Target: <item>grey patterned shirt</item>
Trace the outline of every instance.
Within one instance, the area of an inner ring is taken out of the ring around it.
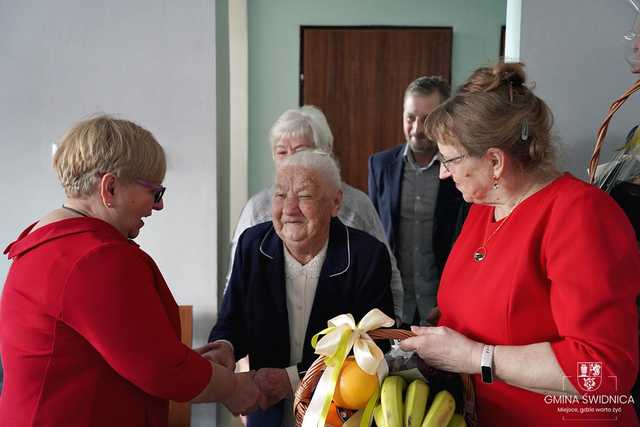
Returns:
[[[439,184],[439,163],[434,158],[425,168],[416,164],[407,144],[404,154],[404,160],[405,164],[402,179],[398,241],[398,263],[404,287],[404,310],[403,323],[412,324],[416,307],[418,310],[419,318],[422,324],[432,308],[436,306],[436,296],[439,280],[439,275],[433,250],[433,233],[434,217]]]

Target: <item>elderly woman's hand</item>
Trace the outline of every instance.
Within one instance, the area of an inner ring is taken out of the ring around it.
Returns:
[[[235,373],[236,379],[236,387],[233,393],[221,401],[234,416],[241,415],[245,415],[254,411],[259,407],[265,410],[267,406],[265,398],[254,381],[255,371]]]
[[[422,327],[412,326],[411,330],[417,335],[400,341],[401,350],[414,351],[424,360],[427,365],[440,369],[452,372],[473,374],[480,372],[480,363],[482,348],[482,344],[469,339],[456,331],[446,327]]]
[[[286,370],[279,368],[260,368],[255,375],[255,381],[258,387],[265,397],[268,406],[271,406],[288,397],[292,394],[291,384]]]

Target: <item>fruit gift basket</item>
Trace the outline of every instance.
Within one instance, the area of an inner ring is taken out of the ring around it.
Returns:
[[[601,150],[608,130],[609,124],[615,113],[619,110],[629,97],[640,90],[640,80],[632,85],[623,95],[612,103],[608,112],[598,130],[594,150],[588,168],[590,182],[611,195],[624,211],[632,224],[637,238],[640,242],[640,127],[634,128],[627,137],[626,142],[616,152],[611,160],[603,164],[599,164]]]
[[[313,337],[312,345],[319,356],[308,369],[295,394],[294,407],[296,427],[370,427],[374,421],[378,427],[393,427],[478,426],[473,385],[471,377],[465,374],[455,374],[438,370],[427,366],[415,355],[411,355],[411,363],[402,362],[393,355],[393,350],[385,355],[373,340],[401,340],[415,335],[410,331],[390,328],[395,321],[377,309],[373,309],[356,325],[352,314],[343,314],[328,321],[328,327]]]

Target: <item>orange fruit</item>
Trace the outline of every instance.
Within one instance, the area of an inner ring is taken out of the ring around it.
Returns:
[[[379,385],[377,376],[364,372],[357,364],[354,357],[348,357],[344,362],[342,369],[339,375],[334,394],[333,399],[335,403],[338,407],[350,409],[361,409],[365,408],[368,401],[375,392]]]
[[[337,408],[335,402],[332,402],[329,409],[328,414],[326,418],[325,423],[326,426],[335,427],[342,427],[343,425],[343,421],[342,421]]]

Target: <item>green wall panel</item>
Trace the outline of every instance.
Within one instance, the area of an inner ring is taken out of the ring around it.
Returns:
[[[506,0],[287,0],[248,0],[249,80],[249,193],[253,194],[271,183],[273,178],[273,170],[268,139],[268,131],[271,125],[284,110],[297,106],[299,97],[299,59],[300,25],[334,25],[338,26],[379,25],[410,26],[452,26],[454,30],[452,66],[452,85],[458,85],[476,67],[496,60],[498,56],[501,25],[505,24]],[[400,116],[389,119],[397,121],[399,127],[401,122]]]

